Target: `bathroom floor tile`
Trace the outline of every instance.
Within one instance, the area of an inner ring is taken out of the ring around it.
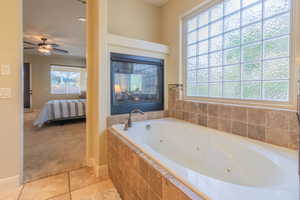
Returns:
[[[121,200],[118,193],[110,180],[106,180],[108,181],[103,181],[75,191],[71,192],[71,196],[72,200]]]
[[[60,195],[46,200],[71,200],[70,194],[68,193],[69,194]]]
[[[59,195],[67,193],[69,190],[68,173],[63,173],[65,174],[62,174],[45,178],[32,182],[26,183],[24,187],[23,191],[21,195],[20,200],[41,200],[50,199],[48,198],[59,196]]]
[[[19,196],[21,191],[22,191],[23,186],[20,187],[16,189],[7,190],[3,191],[0,190],[0,200],[17,200]]]
[[[86,168],[83,168],[76,170],[70,172],[70,187],[71,191],[85,187],[89,185],[94,184],[100,182],[101,179],[96,177],[94,173],[92,168],[84,167]]]
[[[75,186],[81,187],[80,188],[71,192],[69,187],[70,187],[68,180],[70,172],[30,182],[19,188],[15,189],[7,190],[0,188],[0,200],[121,200],[119,194],[110,179],[106,180],[100,181],[91,174],[88,168],[84,168],[79,170],[76,170],[77,178],[86,179],[89,181],[85,182],[81,182]],[[97,181],[97,183],[92,183],[93,181]],[[74,179],[74,172],[73,177]]]

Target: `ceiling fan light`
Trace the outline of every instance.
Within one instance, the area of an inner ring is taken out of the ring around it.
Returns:
[[[51,51],[48,49],[43,47],[40,47],[39,49],[38,47],[38,51],[44,55],[51,55]]]
[[[44,47],[48,50],[52,50],[53,49],[52,45],[47,45]]]
[[[84,17],[80,17],[77,19],[81,22],[86,22],[86,18]]]

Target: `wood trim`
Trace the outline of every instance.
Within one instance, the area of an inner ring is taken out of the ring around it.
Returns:
[[[153,52],[164,54],[169,54],[169,47],[166,45],[161,44],[147,41],[134,39],[117,35],[112,34],[108,34],[108,42],[106,42],[110,45],[124,47],[135,49],[144,50],[148,51]]]

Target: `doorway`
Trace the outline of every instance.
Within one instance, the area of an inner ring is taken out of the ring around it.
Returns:
[[[32,95],[31,86],[31,76],[30,63],[24,63],[23,68],[23,88],[24,108],[25,112],[28,112],[31,108],[31,93]]]
[[[24,111],[23,178],[23,182],[28,182],[49,176],[77,169],[86,166],[86,118],[87,100],[86,95],[87,85],[86,46],[86,14],[86,1],[70,0],[23,0],[23,15],[24,67],[23,71],[24,77],[24,93],[23,97],[24,105]]]

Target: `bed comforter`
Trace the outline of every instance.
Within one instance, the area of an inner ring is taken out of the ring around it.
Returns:
[[[67,100],[53,100],[49,101],[45,104],[34,122],[34,126],[36,126],[40,127],[45,123],[51,121],[67,119],[84,118],[86,114],[86,99],[71,99]]]

